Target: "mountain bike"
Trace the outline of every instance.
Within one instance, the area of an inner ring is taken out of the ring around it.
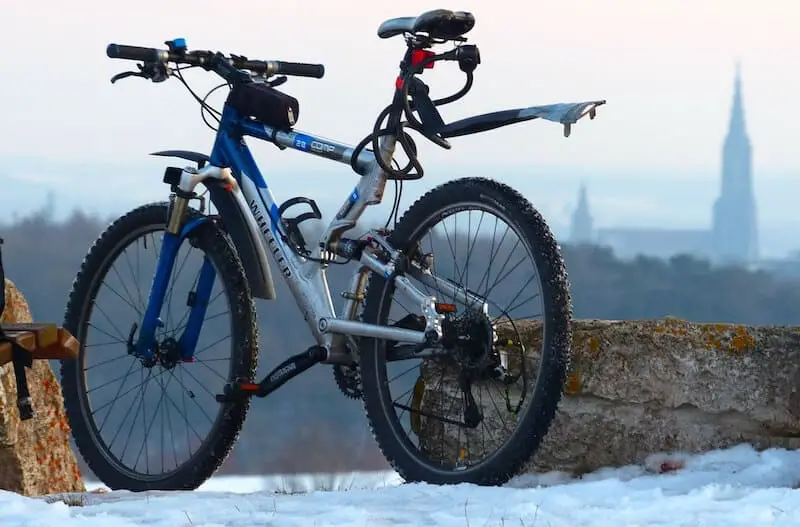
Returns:
[[[111,82],[134,75],[157,83],[176,77],[199,102],[204,121],[216,132],[210,154],[181,150],[156,151],[154,155],[190,160],[191,166],[165,168],[163,182],[170,187],[169,200],[137,207],[112,222],[92,245],[74,282],[66,308],[65,325],[82,343],[79,359],[61,363],[65,408],[77,447],[95,475],[112,489],[196,489],[228,459],[254,397],[265,397],[316,364],[329,364],[341,392],[364,403],[367,420],[382,454],[406,481],[492,485],[505,483],[535,451],[549,428],[561,396],[571,347],[569,283],[558,244],[542,216],[524,196],[504,183],[481,177],[456,178],[425,193],[397,219],[402,183],[424,177],[411,130],[444,149],[452,148],[448,139],[539,118],[562,124],[567,137],[573,124],[606,101],[553,104],[494,112],[445,123],[438,108],[462,98],[471,89],[481,53],[464,36],[476,23],[471,12],[432,10],[418,16],[390,19],[379,25],[378,36],[384,39],[402,35],[407,45],[390,103],[379,115],[371,133],[354,146],[296,129],[300,103],[278,87],[291,76],[323,78],[324,65],[265,60],[187,48],[185,39],[167,40],[165,49],[109,44],[107,57],[138,61],[138,70],[117,74]],[[321,235],[310,243],[299,224],[323,219],[315,200],[300,196],[278,204],[245,141],[246,136],[350,166],[359,179]],[[278,302],[269,254],[316,341],[310,348],[281,362],[259,382],[255,377],[260,338],[254,299]],[[420,75],[440,61],[455,62],[467,78],[462,90],[434,101]],[[192,67],[219,74],[229,91],[221,112],[192,92],[182,73]],[[395,182],[396,198],[388,222],[352,236],[366,207],[381,204],[387,181]],[[355,268],[337,315],[329,288],[327,272],[335,265],[351,263]],[[511,315],[526,299],[539,310],[540,346],[535,346],[520,336],[519,321],[533,316]],[[514,428],[480,448],[469,445],[485,429],[490,435],[506,422],[486,417],[493,406],[506,408]],[[415,361],[399,402],[391,399],[389,367]],[[214,338],[229,330],[230,342],[214,360],[198,344],[201,331],[210,327]],[[114,284],[128,268],[132,277],[149,277],[144,295]],[[127,363],[125,377],[107,373],[89,383],[89,370]],[[179,278],[192,250],[199,250],[195,278]],[[472,223],[482,225],[495,217],[492,238],[470,234]],[[539,371],[526,371],[533,359],[511,359],[511,354],[532,348]],[[160,439],[148,435],[157,424],[150,403],[163,410]],[[455,418],[437,417],[431,411],[446,401]],[[223,296],[229,310],[210,317],[211,305]],[[502,290],[513,299],[503,308],[489,296]],[[502,403],[483,403],[483,390],[497,390]],[[434,366],[442,377],[440,396],[431,386]],[[228,363],[221,373],[201,379],[220,361]],[[290,218],[288,209],[305,204],[310,210]],[[483,274],[468,262],[473,256],[488,267]],[[155,271],[141,272],[141,260],[151,258]],[[391,317],[394,300],[406,311],[405,316]],[[181,318],[165,305],[178,297]],[[112,299],[111,307],[100,308],[101,291]],[[332,448],[348,449],[346,441],[332,437]],[[99,389],[113,390],[113,395],[90,400]],[[402,169],[395,155],[402,152],[409,160]],[[97,329],[103,319],[112,323],[108,332]],[[441,447],[431,444],[436,433],[443,436]],[[96,350],[119,345],[119,354]],[[126,384],[133,369],[139,372],[134,384]],[[118,404],[123,397],[135,397],[138,403]],[[520,272],[523,263],[532,269],[530,278]],[[196,430],[207,421],[208,433],[203,436]],[[511,394],[519,397],[519,405],[507,403]],[[178,286],[188,288],[184,296],[174,292]],[[453,46],[437,54],[434,46]],[[511,261],[518,248],[523,257]],[[124,442],[122,453],[111,451]],[[502,337],[503,326],[513,337]],[[112,421],[120,425],[111,435]]]

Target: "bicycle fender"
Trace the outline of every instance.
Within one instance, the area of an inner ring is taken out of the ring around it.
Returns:
[[[275,299],[275,294],[270,270],[269,267],[263,275],[258,261],[250,248],[249,233],[243,223],[231,222],[230,219],[239,217],[230,215],[226,217],[225,231],[232,239],[242,261],[246,276],[251,285],[251,292],[254,297],[264,299]],[[193,230],[210,221],[211,217],[203,216],[189,221],[182,229],[179,235],[181,242],[189,236]],[[246,237],[248,241],[244,241],[244,245],[240,245],[237,241],[237,237]],[[257,277],[257,282],[252,281],[253,276]],[[233,230],[230,230],[230,225],[233,225]]]
[[[254,298],[272,300],[276,299],[276,292],[269,262],[265,260],[262,264],[257,252],[260,242],[251,231],[235,198],[218,184],[211,180],[206,180],[204,183],[209,193],[210,199],[218,211],[224,225],[224,229],[236,247]]]
[[[223,219],[225,232],[229,235],[238,252],[241,261],[254,298],[272,300],[276,298],[276,292],[269,262],[265,261],[263,266],[256,250],[260,241],[254,238],[236,201],[230,194],[212,180],[205,180],[204,184],[208,190],[210,199]],[[202,153],[184,150],[169,150],[150,154],[168,157],[176,157],[196,162],[201,166],[209,161],[209,157]],[[181,237],[186,235],[199,224],[194,224],[188,231],[182,232]]]

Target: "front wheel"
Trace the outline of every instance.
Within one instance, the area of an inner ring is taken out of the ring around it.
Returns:
[[[389,462],[405,480],[440,484],[467,483],[497,485],[507,482],[535,452],[553,420],[562,392],[569,360],[571,305],[568,280],[559,247],[542,217],[524,197],[506,185],[482,177],[451,181],[425,194],[408,209],[391,234],[389,242],[413,261],[422,262],[438,280],[464,287],[474,296],[470,302],[445,297],[446,288],[434,289],[407,276],[422,291],[448,304],[443,324],[449,344],[442,346],[437,357],[418,358],[394,354],[404,344],[371,338],[361,339],[360,362],[365,410],[376,441]],[[419,308],[394,288],[394,281],[372,273],[367,290],[362,320],[369,323],[425,329]]]
[[[181,244],[174,262],[156,336],[155,363],[143,362],[129,352],[128,344],[145,311],[168,214],[168,203],[157,203],[140,207],[114,221],[92,246],[76,278],[66,309],[64,326],[81,342],[78,360],[63,361],[61,371],[65,407],[76,445],[95,476],[112,489],[143,490],[187,490],[197,488],[223,463],[236,440],[249,407],[249,399],[221,405],[214,399],[226,383],[239,379],[251,381],[256,371],[258,337],[254,304],[239,257],[229,239],[216,223],[210,220],[196,227]],[[206,306],[192,360],[181,355],[179,343],[184,330],[190,324],[189,314],[195,304]],[[215,279],[209,295],[207,286],[197,286],[201,268],[208,270],[207,262],[213,267]],[[200,218],[199,212],[189,209],[189,220]],[[201,290],[209,296],[203,302]]]

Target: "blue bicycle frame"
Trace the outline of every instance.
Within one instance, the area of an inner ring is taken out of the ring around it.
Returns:
[[[256,255],[253,266],[260,267],[261,274],[251,271],[248,276],[263,276],[267,293],[261,297],[274,299],[274,291],[266,255],[268,247],[319,344],[331,349],[333,335],[371,336],[420,343],[425,340],[425,332],[371,325],[355,321],[355,299],[349,297],[345,303],[346,319],[336,317],[322,264],[297,255],[283,241],[279,208],[244,139],[248,136],[350,165],[354,147],[298,131],[282,131],[241,116],[233,108],[225,105],[208,165],[199,169],[185,168],[173,179],[179,192],[174,199],[136,349],[136,355],[144,360],[153,359],[156,329],[161,323],[159,318],[173,264],[182,241],[211,218],[202,217],[184,224],[182,220],[190,195],[197,184],[208,179],[220,180],[240,211],[244,225],[238,226],[248,232],[250,247],[237,246],[237,250],[253,249]],[[374,152],[363,149],[355,164],[362,177],[322,236],[318,247],[327,249],[330,241],[355,226],[366,206],[380,204],[387,177],[376,161]],[[179,341],[182,360],[191,362],[215,276],[215,269],[206,256],[199,278],[194,302],[184,331]],[[435,309],[435,298],[425,295],[402,276],[394,277],[398,287],[417,301],[429,322],[426,331],[441,331]],[[378,272],[387,278],[394,273],[394,263],[384,264],[371,254],[364,253],[360,260],[362,267],[353,277],[354,297],[369,271]],[[474,300],[471,295],[447,282],[427,276],[425,282],[434,287],[452,289],[453,297]],[[386,135],[382,139],[380,153],[388,163],[392,156],[396,138]],[[375,232],[374,237],[388,246]],[[318,249],[320,256],[326,249]],[[397,255],[390,247],[390,254]]]
[[[380,204],[388,176],[381,166],[390,167],[397,138],[391,134],[381,136],[377,153],[363,148],[353,164],[354,147],[296,130],[280,130],[243,116],[226,103],[210,157],[196,153],[185,158],[199,160],[198,168],[168,169],[164,181],[172,184],[176,192],[135,354],[144,360],[151,360],[154,354],[154,337],[171,270],[182,241],[211,218],[204,217],[185,223],[184,216],[196,186],[204,182],[209,189],[216,188],[217,199],[212,195],[239,254],[255,297],[273,299],[275,294],[266,252],[272,254],[317,342],[329,354],[349,354],[343,337],[363,336],[420,344],[442,338],[441,318],[436,309],[437,298],[426,295],[409,281],[405,273],[454,301],[479,306],[484,300],[449,281],[439,279],[415,263],[399,275],[394,272],[399,255],[378,232],[370,231],[367,239],[391,257],[386,264],[370,251],[357,251],[360,265],[345,296],[343,318],[336,317],[325,273],[327,255],[338,254],[336,246],[345,239],[340,236],[355,226],[367,206]],[[323,234],[310,258],[302,256],[286,243],[287,235],[281,223],[281,212],[245,141],[247,136],[352,166],[361,177]],[[394,281],[395,287],[410,297],[427,321],[423,332],[356,321],[358,303],[369,272],[375,272]],[[562,123],[567,136],[571,125],[587,114],[593,119],[595,108],[606,101],[590,101],[579,103],[563,103],[483,114],[451,123],[440,128],[445,136],[458,136],[538,118]],[[191,361],[215,275],[213,265],[206,259],[202,268],[196,296],[185,330],[179,341],[182,360]],[[216,180],[217,184],[209,186],[208,179]],[[227,191],[219,191],[219,182]]]

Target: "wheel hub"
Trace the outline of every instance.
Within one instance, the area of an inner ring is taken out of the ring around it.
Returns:
[[[180,361],[180,349],[177,341],[174,338],[170,337],[165,339],[157,346],[156,353],[157,360],[165,369],[170,370]]]
[[[182,360],[178,341],[172,337],[165,338],[160,342],[153,343],[155,348],[153,354],[146,358],[139,355],[136,351],[136,346],[133,342],[138,325],[134,323],[130,331],[127,345],[129,354],[137,356],[144,367],[149,369],[159,364],[167,370],[174,368],[176,364]]]

